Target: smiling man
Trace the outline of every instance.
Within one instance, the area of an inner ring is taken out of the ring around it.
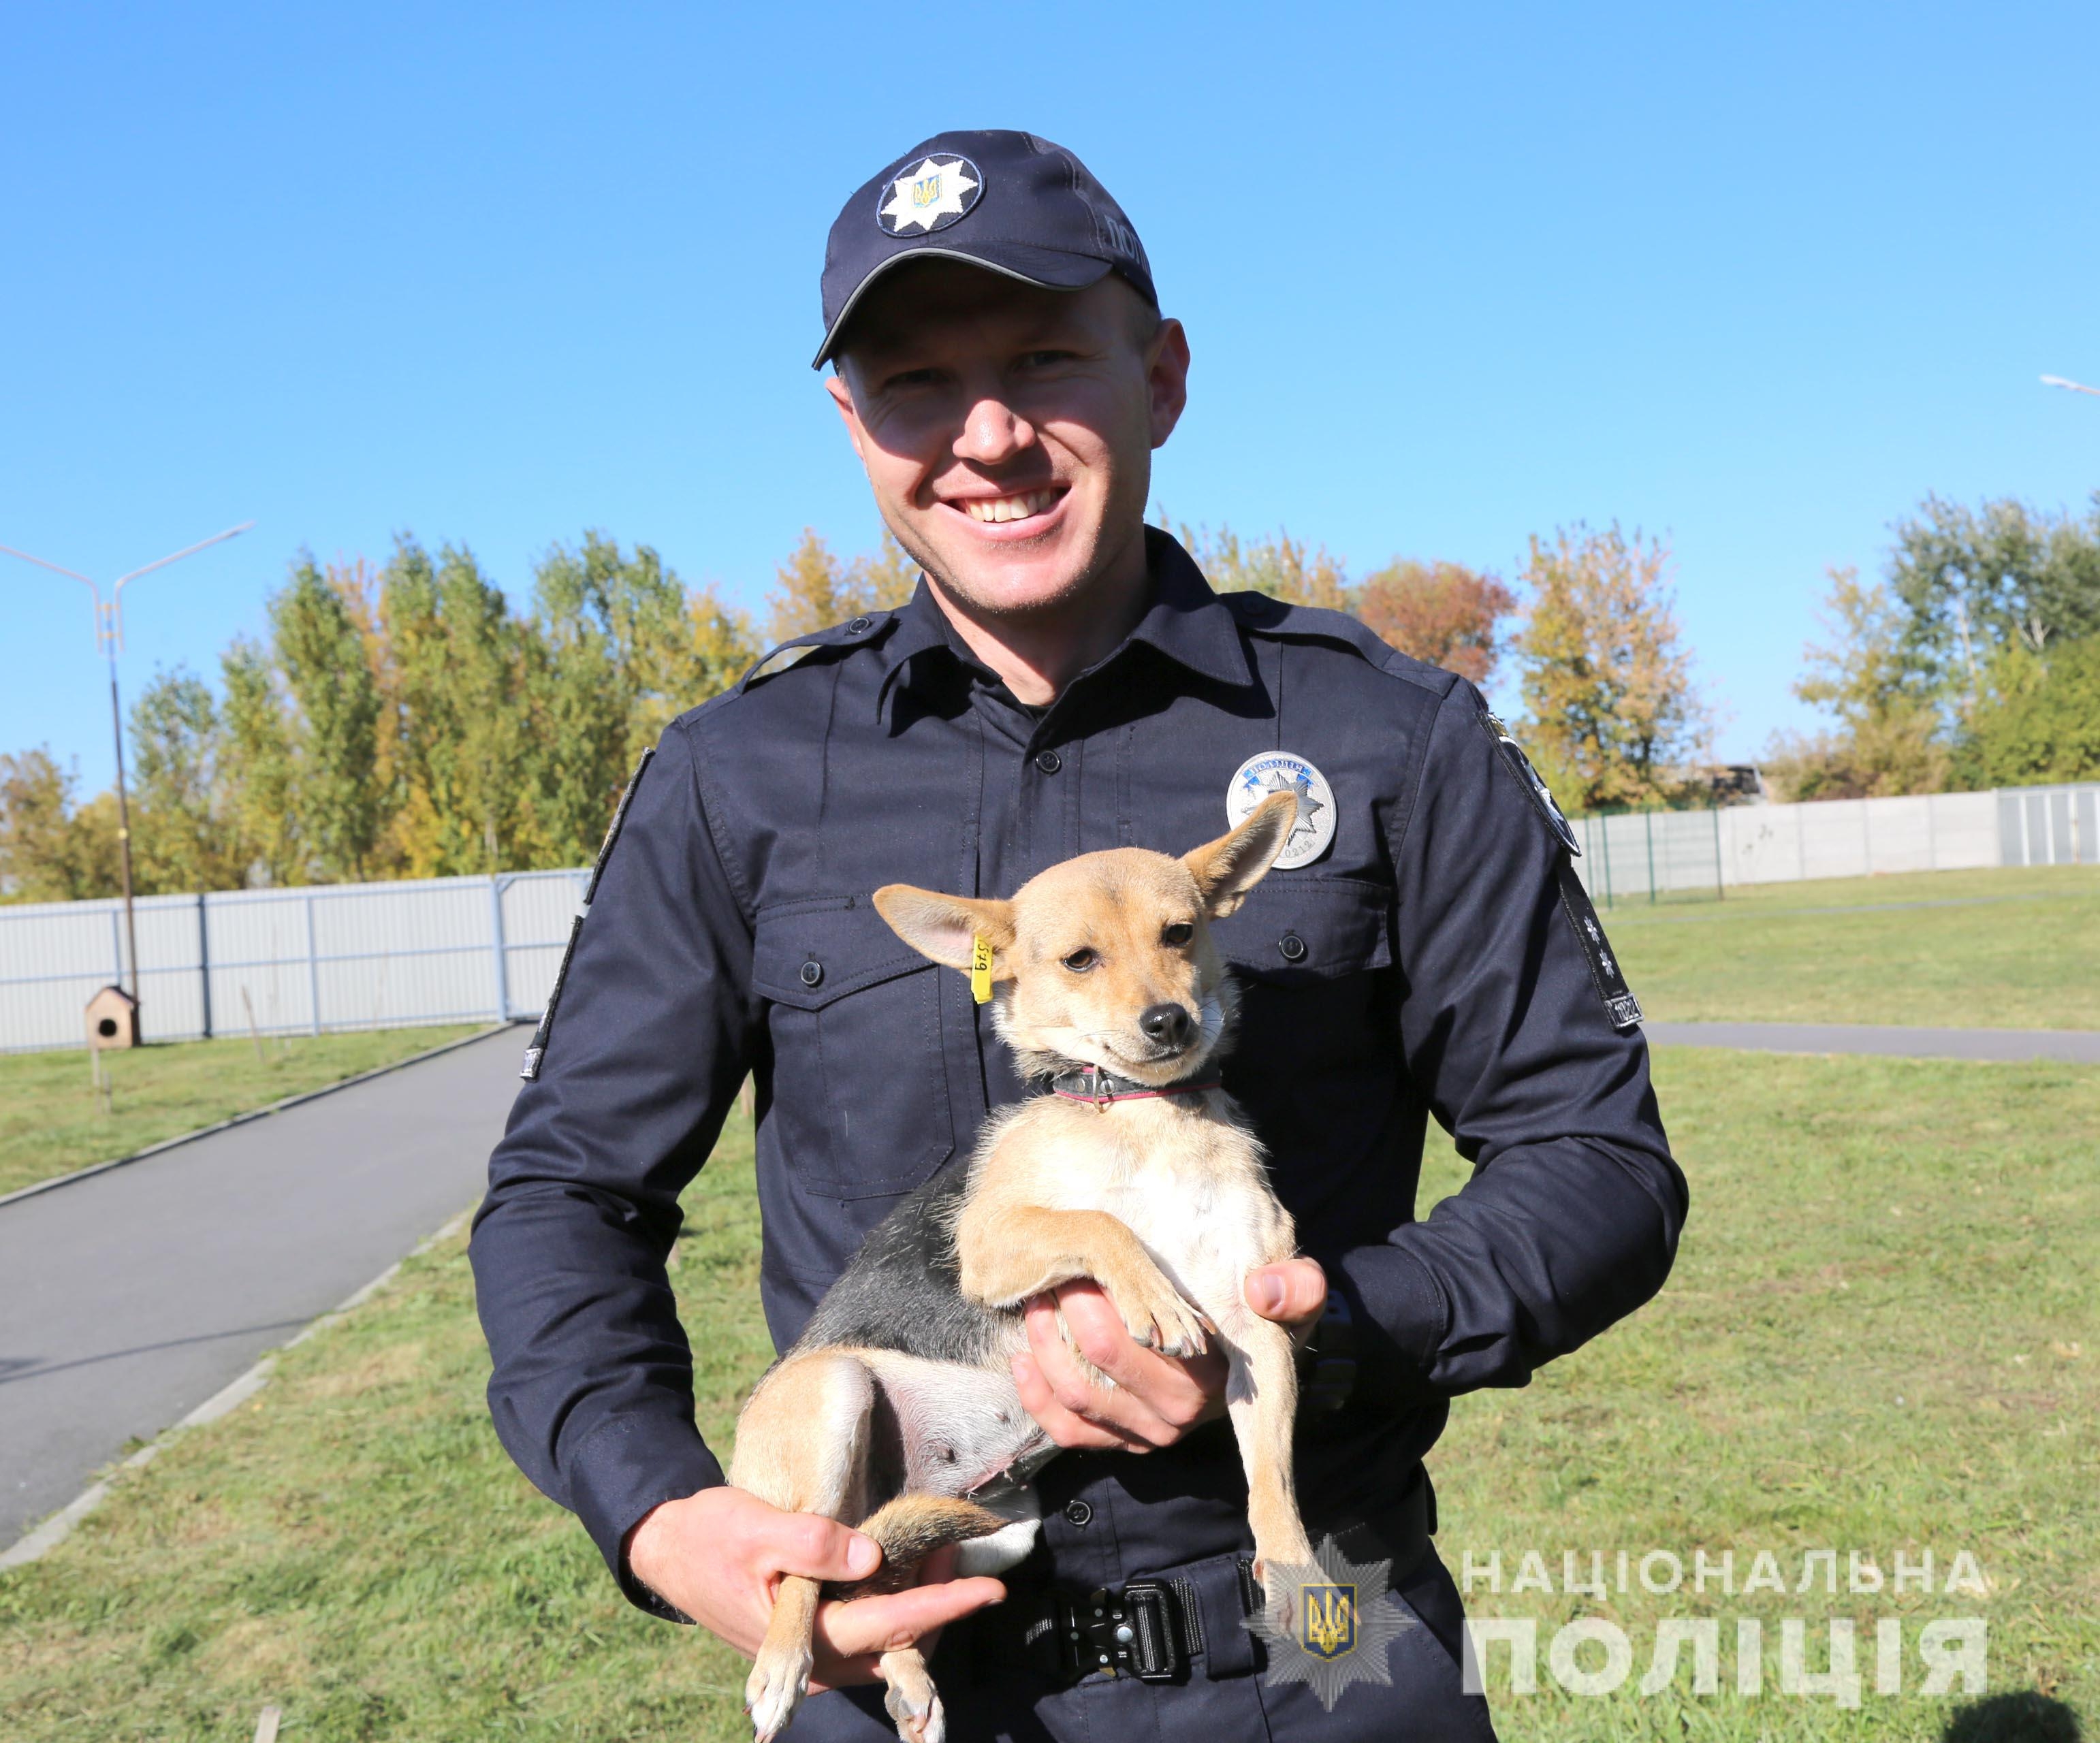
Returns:
[[[1243,992],[1226,1083],[1255,1123],[1307,1256],[1249,1274],[1249,1304],[1311,1332],[1296,1454],[1308,1525],[1362,1573],[1365,1617],[1414,1625],[1330,1630],[1307,1646],[1349,1687],[1282,1675],[1294,1646],[1251,1630],[1245,1492],[1215,1357],[1176,1361],[1136,1346],[1091,1285],[1030,1305],[1020,1398],[1066,1453],[1041,1473],[1042,1541],[1004,1580],[936,1578],[907,1593],[824,1606],[801,1737],[876,1740],[891,1733],[874,1680],[881,1650],[939,1635],[933,1664],[951,1737],[1433,1739],[1491,1736],[1484,1703],[1462,1692],[1458,1594],[1432,1545],[1435,1507],[1423,1463],[1457,1392],[1524,1382],[1652,1295],[1670,1269],[1687,1202],[1650,1092],[1639,1013],[1571,867],[1573,838],[1528,764],[1468,684],[1396,653],[1347,616],[1211,591],[1185,551],[1143,522],[1151,458],[1184,412],[1190,353],[1123,212],[1072,154],[1026,134],[971,131],[924,141],[856,192],[832,227],[823,280],[825,382],[885,522],[924,571],[911,603],[800,638],[670,729],[624,798],[527,1069],[472,1242],[497,1429],[527,1476],[583,1519],[630,1600],[752,1649],[781,1574],[857,1578],[879,1552],[844,1523],[783,1513],[731,1487],[694,1425],[691,1359],[665,1277],[681,1192],[704,1163],[747,1074],[756,1079],[764,1309],[783,1348],[868,1232],[906,1192],[965,1160],[987,1117],[1028,1093],[968,984],[898,944],[867,898],[891,881],[992,896],[1074,854],[1126,845],[1185,851],[1285,788],[1299,794],[1299,823],[1274,872],[1216,934]],[[1432,1116],[1476,1167],[1466,1189],[1416,1220],[1415,1187]]]

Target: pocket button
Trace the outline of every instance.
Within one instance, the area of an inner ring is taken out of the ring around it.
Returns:
[[[799,978],[805,986],[814,989],[820,984],[823,977],[824,971],[821,963],[811,959],[802,964],[799,972]]]
[[[1308,955],[1308,947],[1304,941],[1294,931],[1284,933],[1277,942],[1277,949],[1285,960],[1294,964],[1302,961]]]

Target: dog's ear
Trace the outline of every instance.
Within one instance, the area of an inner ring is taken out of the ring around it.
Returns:
[[[1194,879],[1208,915],[1218,919],[1233,913],[1282,852],[1296,821],[1299,803],[1295,792],[1285,790],[1267,798],[1231,832],[1185,855],[1182,863]]]
[[[1004,901],[966,898],[929,891],[902,884],[885,886],[874,893],[873,902],[879,913],[904,942],[937,963],[967,971],[971,968],[973,940],[982,935],[994,950],[994,978],[1012,977],[1011,955],[1016,936],[1011,903]]]

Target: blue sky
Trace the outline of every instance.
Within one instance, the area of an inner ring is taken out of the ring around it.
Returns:
[[[804,524],[854,550],[876,536],[864,486],[811,372],[823,233],[842,198],[887,159],[946,126],[1021,126],[1077,149],[1133,215],[1197,356],[1190,413],[1158,462],[1154,496],[1178,518],[1292,531],[1365,568],[1398,553],[1513,571],[1531,532],[1615,518],[1672,539],[1684,624],[1737,757],[1806,717],[1787,695],[1828,563],[1879,564],[1890,523],[1928,492],[2078,505],[2100,480],[2100,402],[2040,386],[2043,372],[2100,381],[2100,228],[2094,223],[2100,9],[1981,3],[1964,7],[20,7],[0,67],[0,541],[106,576],[251,517],[256,531],[130,590],[126,686],[179,661],[209,672],[298,551],[383,558],[397,530],[468,544],[517,597],[537,553],[589,526],[656,545],[683,575],[755,606]],[[95,788],[109,778],[108,731],[83,588],[1,558],[0,750],[48,742]]]

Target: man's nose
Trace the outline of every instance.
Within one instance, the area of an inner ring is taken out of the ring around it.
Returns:
[[[958,457],[984,465],[997,465],[1034,445],[1037,438],[1032,426],[999,398],[982,395],[971,405],[953,450]]]
[[[1179,1003],[1164,1002],[1149,1006],[1140,1013],[1138,1021],[1140,1030],[1148,1039],[1161,1046],[1177,1048],[1186,1045],[1193,1035],[1193,1022],[1188,1011]]]

